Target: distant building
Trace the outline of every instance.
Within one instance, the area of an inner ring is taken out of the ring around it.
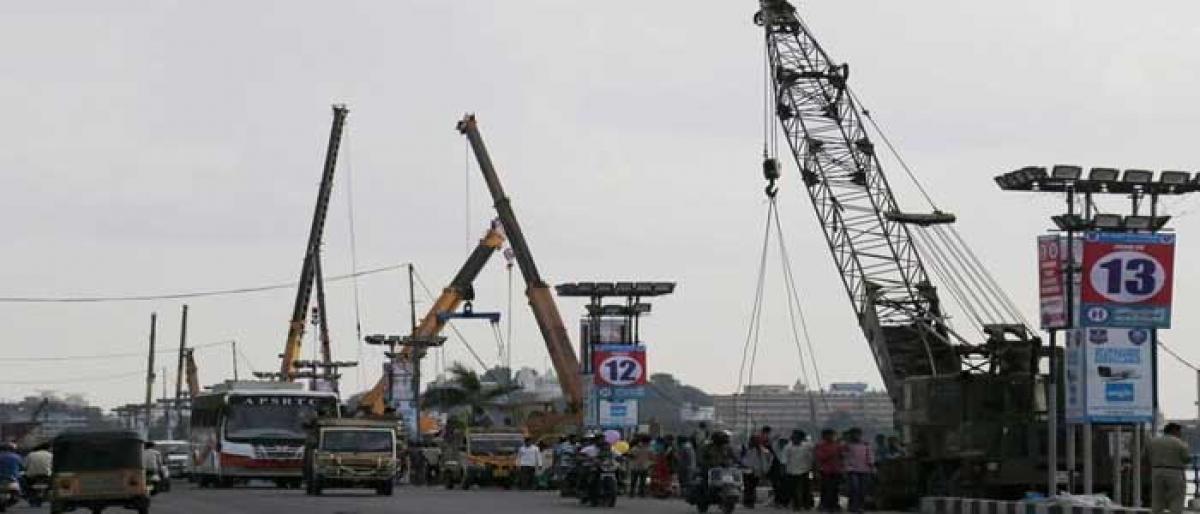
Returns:
[[[18,402],[0,402],[0,439],[17,442],[23,445],[33,444],[50,439],[64,431],[93,428],[107,428],[115,425],[115,420],[106,416],[99,407],[89,406],[79,395],[72,395],[62,398],[52,395],[30,396]]]
[[[794,428],[801,428],[811,432],[826,427],[841,429],[857,426],[869,433],[890,431],[893,425],[894,406],[887,392],[870,390],[866,383],[834,383],[825,391],[811,391],[799,383],[791,387],[784,385],[747,385],[741,393],[714,396],[716,423],[741,433],[769,424],[781,437]]]

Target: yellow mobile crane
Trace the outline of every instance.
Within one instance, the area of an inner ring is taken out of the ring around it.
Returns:
[[[500,227],[492,226],[483,237],[450,283],[442,292],[414,330],[413,335],[417,337],[431,337],[440,334],[448,320],[443,314],[453,312],[465,301],[474,300],[473,283],[493,253],[504,244],[505,237]],[[370,414],[378,416],[383,414],[386,408],[386,392],[388,381],[386,376],[380,378],[372,389],[366,392],[359,401],[359,409],[367,409]],[[397,358],[406,359],[411,357],[412,348],[405,346]]]

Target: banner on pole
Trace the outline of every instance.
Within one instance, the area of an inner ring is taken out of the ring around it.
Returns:
[[[1040,308],[1040,327],[1047,330],[1059,329],[1067,327],[1066,297],[1064,277],[1065,243],[1059,235],[1044,235],[1037,238],[1038,251],[1038,273]]]

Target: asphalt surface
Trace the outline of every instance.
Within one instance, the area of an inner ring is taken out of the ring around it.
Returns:
[[[679,499],[664,500],[619,498],[615,509],[592,508],[579,505],[577,500],[561,498],[554,492],[509,491],[498,489],[446,490],[440,487],[397,486],[393,497],[376,496],[372,490],[329,489],[320,497],[305,496],[303,490],[266,488],[199,489],[189,483],[176,481],[172,491],[154,496],[151,508],[151,514],[373,514],[377,513],[452,514],[481,514],[600,513],[623,514],[652,513],[675,514],[694,513],[695,509]],[[10,513],[48,512],[48,508],[33,509],[23,504],[10,509]],[[110,507],[105,513],[133,512]],[[759,506],[757,511],[784,512]]]

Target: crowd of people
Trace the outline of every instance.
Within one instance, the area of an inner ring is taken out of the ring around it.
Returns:
[[[794,430],[786,437],[773,438],[772,428],[764,425],[737,448],[726,431],[711,431],[703,424],[693,434],[684,436],[636,436],[627,440],[605,441],[621,457],[625,471],[624,492],[630,497],[681,498],[699,477],[713,467],[731,466],[741,468],[744,486],[742,501],[744,507],[753,508],[764,503],[780,508],[834,512],[843,510],[842,494],[846,496],[845,509],[851,512],[864,512],[880,461],[904,456],[904,449],[897,438],[878,435],[872,443],[864,440],[862,430],[854,428],[840,433],[831,429],[822,430],[819,441],[813,442],[804,430]],[[534,450],[539,447],[531,441],[518,453],[522,475],[545,474],[548,478],[539,483],[555,483],[580,458],[594,457],[597,446],[587,437],[566,436],[560,439],[547,456]],[[523,479],[521,483],[526,486],[532,481]]]

